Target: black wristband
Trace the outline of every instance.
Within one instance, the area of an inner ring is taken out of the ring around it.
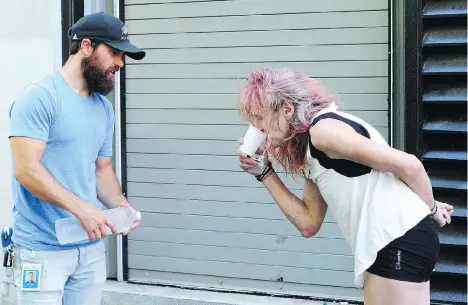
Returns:
[[[255,176],[258,181],[261,182],[266,178],[266,176],[274,170],[270,161],[268,161],[268,163],[266,167],[264,169],[261,174]]]
[[[433,213],[431,208],[431,212],[432,212],[430,216],[432,217],[433,216],[437,213],[438,209],[437,203],[435,206],[435,210]]]

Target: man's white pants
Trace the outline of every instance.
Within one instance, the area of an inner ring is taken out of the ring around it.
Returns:
[[[103,240],[92,245],[75,249],[56,251],[34,251],[15,245],[14,248],[15,254],[14,258],[15,262],[13,273],[16,288],[18,305],[37,305],[41,304],[56,305],[96,305],[100,304],[103,287],[106,280],[106,271],[105,246]],[[40,291],[25,291],[21,289],[21,284],[22,267],[24,263],[29,264],[42,264],[42,270],[40,287]]]

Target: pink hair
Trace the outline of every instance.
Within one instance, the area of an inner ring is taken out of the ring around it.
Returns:
[[[247,79],[247,83],[241,89],[239,93],[238,106],[239,115],[244,119],[253,123],[258,116],[264,117],[266,121],[266,133],[275,129],[276,118],[286,101],[292,102],[295,109],[289,131],[290,135],[283,145],[275,149],[269,148],[269,152],[280,162],[287,172],[297,175],[302,174],[306,163],[306,154],[308,142],[308,131],[310,127],[311,121],[315,114],[337,101],[335,97],[326,94],[318,80],[309,78],[306,74],[286,68],[276,69],[263,68],[251,73]]]

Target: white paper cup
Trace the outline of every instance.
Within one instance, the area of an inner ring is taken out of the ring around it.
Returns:
[[[249,156],[252,157],[264,142],[266,138],[266,134],[261,131],[253,126],[251,125],[250,125],[244,137],[244,143],[241,145],[240,150]]]

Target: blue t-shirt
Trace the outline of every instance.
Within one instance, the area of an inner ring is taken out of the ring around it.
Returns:
[[[112,150],[114,126],[114,115],[112,103],[100,94],[93,94],[88,97],[81,96],[72,90],[59,71],[58,72],[35,84],[28,86],[20,96],[14,100],[10,108],[10,136],[21,136],[38,139],[47,143],[40,163],[64,188],[70,191],[83,200],[102,209],[103,205],[97,197],[95,168],[98,156],[112,156]],[[74,248],[96,242],[84,241],[72,244],[60,245],[56,237],[55,228],[55,220],[74,215],[51,204],[40,200],[30,192],[13,177],[12,182],[13,200],[14,198],[13,218],[14,222],[12,239],[14,243],[32,250],[57,250]]]

